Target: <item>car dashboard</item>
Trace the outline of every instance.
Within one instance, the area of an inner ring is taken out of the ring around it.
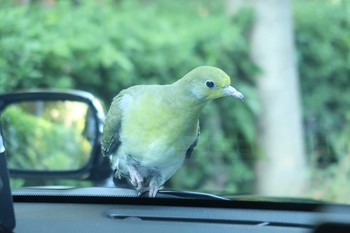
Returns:
[[[319,225],[324,222],[331,223],[349,222],[348,209],[344,206],[338,206],[337,210],[329,211],[327,204],[303,203],[296,203],[277,201],[269,201],[237,198],[237,200],[226,201],[208,197],[203,199],[185,198],[179,197],[178,193],[172,194],[168,191],[160,192],[158,198],[136,197],[133,190],[109,188],[89,188],[52,190],[46,189],[39,190],[30,188],[26,190],[13,190],[15,212],[17,220],[16,232],[107,232],[150,232],[154,233],[161,232],[260,232],[264,233],[281,232],[323,232]],[[125,192],[123,196],[118,196],[121,192]]]

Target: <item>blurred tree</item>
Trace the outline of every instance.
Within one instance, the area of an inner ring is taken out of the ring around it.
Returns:
[[[242,4],[247,4],[254,9],[255,17],[255,22],[251,34],[251,55],[253,60],[261,70],[260,74],[257,76],[256,83],[261,106],[261,111],[258,116],[258,141],[262,150],[262,156],[256,164],[257,193],[264,195],[291,196],[296,196],[303,193],[305,186],[305,182],[306,166],[305,162],[301,116],[298,76],[295,58],[295,47],[293,41],[293,31],[290,0],[264,0],[266,1],[254,0],[245,1],[237,0],[228,0],[226,4],[230,14],[235,13]]]
[[[227,17],[223,12],[222,1],[209,0],[201,1],[160,1],[121,1],[115,4],[101,4],[113,1],[84,0],[72,8],[71,1],[57,0],[53,8],[41,5],[39,0],[34,4],[10,4],[5,8],[0,8],[0,50],[0,93],[14,90],[36,88],[75,88],[89,91],[103,99],[108,107],[112,99],[121,89],[138,84],[164,84],[171,83],[195,67],[201,65],[211,65],[220,67],[232,77],[232,83],[249,98],[244,103],[227,99],[208,105],[201,118],[201,139],[193,155],[172,179],[166,188],[179,189],[186,189],[218,193],[249,193],[253,186],[253,163],[250,158],[256,145],[254,114],[257,101],[251,78],[256,70],[249,56],[249,45],[246,31],[251,27],[250,12],[242,11],[232,18]]]
[[[50,5],[52,5],[56,3],[56,0],[16,0],[17,3],[23,4],[36,3],[40,2],[41,4],[49,6]]]

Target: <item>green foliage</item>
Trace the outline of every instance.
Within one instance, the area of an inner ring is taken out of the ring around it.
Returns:
[[[232,84],[246,95],[244,104],[236,100],[222,99],[208,105],[201,118],[201,138],[193,155],[168,183],[168,188],[191,189],[216,192],[243,193],[251,192],[254,184],[252,164],[258,150],[255,123],[259,110],[253,77],[257,70],[249,56],[249,31],[253,18],[250,9],[244,9],[233,18],[228,18],[223,12],[223,1],[208,0],[194,1],[179,0],[151,1],[130,0],[126,1],[97,1],[86,0],[75,6],[68,1],[60,1],[52,7],[44,7],[40,5],[18,5],[10,3],[0,7],[0,92],[36,87],[74,88],[87,90],[102,98],[108,107],[112,98],[122,89],[135,84],[172,83],[197,65],[211,65],[220,67],[232,77]],[[349,168],[345,165],[335,169],[340,164],[344,164],[350,156],[350,94],[349,90],[350,56],[350,5],[346,0],[332,1],[293,1],[295,33],[305,127],[305,134],[309,164],[314,168],[311,172],[313,187],[319,191],[323,184],[335,193],[348,194],[339,190],[345,187],[345,179],[339,174],[349,174]],[[326,195],[318,192],[313,197]]]
[[[86,164],[90,154],[91,146],[86,139],[81,137],[74,127],[65,126],[60,123],[50,121],[43,117],[35,116],[26,111],[19,105],[14,105],[6,108],[1,117],[1,124],[3,129],[5,144],[9,155],[8,159],[9,167],[11,168],[27,170],[38,170],[42,171],[49,170],[54,170],[58,171],[67,170],[76,170],[81,168]]]
[[[58,1],[54,7],[45,7],[38,5],[10,5],[0,10],[0,92],[36,87],[75,88],[90,91],[105,100],[107,107],[111,100],[121,89],[137,84],[161,83],[160,84],[172,83],[192,69],[200,65],[211,65],[220,67],[232,77],[233,85],[246,94],[246,90],[252,90],[252,77],[256,69],[249,58],[249,47],[246,37],[251,21],[251,12],[247,10],[243,11],[233,20],[224,15],[222,1],[168,1],[119,1],[119,3],[94,1],[80,1],[80,5],[72,5],[67,1]],[[255,96],[248,93],[246,105],[234,99],[227,99],[210,105],[201,120],[202,132],[200,143],[193,156],[194,161],[188,161],[180,173],[176,175],[169,185],[173,188],[210,190],[231,192],[249,192],[253,179],[252,170],[244,160],[255,145],[255,134],[253,110],[257,102]],[[216,121],[215,126],[210,123],[211,117]],[[209,133],[219,131],[214,136]],[[220,177],[215,177],[220,169]],[[221,183],[219,187],[216,183],[218,179]],[[243,145],[244,153],[239,149]],[[226,169],[222,170],[224,164]]]
[[[313,185],[315,189],[322,190],[327,187],[333,195],[337,194],[344,197],[349,195],[342,195],[347,189],[343,179],[349,175],[349,167],[341,165],[346,161],[347,165],[350,155],[350,94],[349,90],[350,82],[350,5],[348,1],[323,1],[322,5],[317,1],[298,1],[294,4],[296,36],[301,82],[301,93],[303,97],[303,103],[306,139],[310,165],[314,168],[313,175]],[[319,193],[317,195],[335,200],[335,197],[323,196]]]
[[[93,1],[84,1],[78,6],[74,7],[65,1],[60,1],[52,8],[43,8],[35,5],[10,7],[1,10],[0,17],[0,34],[3,35],[0,40],[0,80],[2,91],[33,87],[50,87],[69,88],[76,87],[93,91],[108,101],[122,89],[131,85],[143,83],[168,83],[174,81],[198,65],[218,65],[234,77],[235,82],[238,78],[247,80],[253,66],[248,57],[248,45],[243,35],[245,29],[240,24],[248,24],[244,21],[233,24],[218,10],[207,8],[204,1],[197,5],[195,3],[166,1],[155,4],[137,1],[121,1],[119,5],[97,3]],[[183,4],[190,6],[183,8]]]

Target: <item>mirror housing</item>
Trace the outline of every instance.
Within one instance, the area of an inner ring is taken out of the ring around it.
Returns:
[[[91,94],[87,92],[75,90],[60,91],[54,90],[44,90],[38,90],[0,94],[0,117],[2,118],[6,109],[12,109],[9,107],[27,103],[31,103],[25,106],[29,106],[38,103],[48,104],[47,103],[71,102],[86,105],[88,110],[89,119],[92,119],[92,124],[89,125],[90,131],[95,135],[90,135],[89,139],[85,139],[89,142],[89,151],[81,166],[64,168],[62,169],[34,169],[22,168],[21,166],[15,167],[9,166],[10,176],[15,177],[29,179],[43,178],[48,179],[85,179],[97,182],[102,182],[110,176],[112,171],[109,164],[109,160],[102,156],[100,151],[100,142],[103,126],[104,117],[105,117],[102,106],[98,99]],[[8,149],[8,156],[11,156],[9,148],[6,144],[6,135],[3,134],[5,145]],[[73,140],[68,136],[65,138],[58,138],[61,140]],[[53,150],[58,149],[53,146]],[[61,147],[63,151],[66,149]],[[4,132],[4,127],[1,128]],[[22,118],[25,118],[24,114]]]

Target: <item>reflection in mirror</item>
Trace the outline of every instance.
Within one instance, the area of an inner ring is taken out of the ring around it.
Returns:
[[[1,122],[3,129],[3,134],[8,156],[8,165],[10,169],[14,169],[38,171],[64,171],[80,169],[86,165],[90,157],[96,134],[95,118],[89,106],[85,103],[74,101],[27,101],[8,105],[1,113]]]

